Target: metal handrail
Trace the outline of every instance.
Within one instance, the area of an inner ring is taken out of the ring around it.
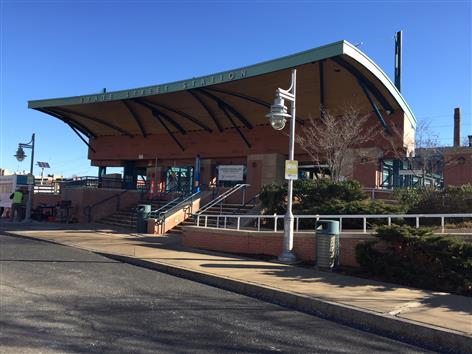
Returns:
[[[177,208],[183,203],[189,200],[189,199],[193,200],[194,197],[200,193],[201,192],[196,192],[188,196],[183,195],[170,201],[159,208],[155,210],[151,211],[150,218],[159,218],[163,213],[167,213]],[[176,204],[175,205],[169,208],[172,204]]]
[[[178,187],[181,187],[179,186],[174,186],[174,187],[168,190],[156,192],[152,196],[148,196],[147,201],[150,202],[151,202],[156,199],[164,198],[168,195],[172,193],[176,193],[178,192],[182,194],[178,197],[184,197],[189,194]]]
[[[232,211],[232,214],[236,214],[237,213],[242,209],[248,205],[250,205],[250,203],[254,202],[260,197],[260,193],[254,196],[248,201],[244,203],[244,204],[240,206],[236,209]],[[253,205],[255,206],[255,202]]]
[[[299,219],[312,219],[317,221],[321,219],[339,219],[340,223],[340,232],[342,232],[342,223],[344,219],[361,219],[363,222],[362,234],[367,234],[367,219],[387,219],[387,223],[390,227],[393,219],[405,218],[403,219],[414,218],[415,220],[415,227],[420,228],[420,218],[440,218],[441,222],[441,233],[445,233],[445,219],[462,218],[472,218],[472,213],[456,213],[454,214],[388,214],[354,215],[339,215],[335,214],[331,215],[294,215],[295,220],[294,227],[295,232],[299,232]],[[274,227],[272,231],[278,232],[277,220],[284,218],[284,215],[235,215],[231,214],[223,215],[207,215],[197,214],[196,226],[208,228],[208,219],[216,220],[216,227],[226,229],[229,224],[227,219],[236,219],[236,230],[240,230],[241,219],[245,218],[257,220],[257,227],[250,230],[256,232],[261,231],[261,219],[274,219]],[[203,226],[200,224],[203,218]],[[223,223],[219,222],[223,219]],[[464,233],[456,233],[460,235]]]
[[[35,182],[34,189],[34,193],[56,194],[60,194],[60,183],[62,182],[57,182],[55,181],[51,183],[40,184],[37,182]]]
[[[150,216],[150,218],[158,218],[160,216],[161,212],[161,210],[164,210],[177,201],[180,203],[180,199],[184,198],[181,195],[180,197],[173,199],[165,204],[159,208],[151,211]],[[157,217],[156,216],[157,214]]]
[[[87,206],[84,207],[83,212],[86,217],[87,215],[88,222],[91,222],[92,210],[97,206],[115,198],[118,198],[117,203],[116,210],[119,210],[120,204],[119,200],[123,194],[127,193],[130,190],[125,190],[113,195],[105,198],[104,199]]]
[[[107,177],[85,176],[81,176],[73,179],[65,179],[60,182],[62,187],[74,187],[78,186],[81,187],[85,187],[102,188],[104,184],[111,183],[115,183],[120,185],[118,186],[109,188],[119,189],[123,188],[124,179],[120,177]],[[147,190],[149,183],[145,181],[137,181],[135,186],[137,190]]]
[[[226,191],[222,194],[206,205],[195,214],[199,215],[203,213],[212,207],[222,202],[231,195],[243,188],[247,188],[251,184],[238,184]]]
[[[188,204],[184,204],[187,203],[190,199],[190,202],[193,202],[194,198],[202,192],[196,192],[194,193],[180,201],[180,202],[169,209],[163,212],[160,216],[162,216],[165,218],[167,215],[175,210],[186,206]]]

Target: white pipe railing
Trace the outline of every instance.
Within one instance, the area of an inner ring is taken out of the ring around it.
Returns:
[[[236,192],[244,188],[244,192],[246,188],[250,186],[250,184],[238,184],[218,196],[200,209],[196,214],[201,214],[205,212],[205,211],[218,204],[221,203]],[[244,200],[245,194],[243,194],[243,200],[242,205],[244,205]]]
[[[340,221],[340,232],[343,232],[343,221],[347,219],[353,219],[362,220],[362,234],[368,234],[368,219],[386,219],[388,225],[392,225],[392,219],[414,219],[416,228],[420,228],[420,219],[440,219],[441,233],[445,233],[446,219],[470,218],[472,222],[472,213],[457,213],[455,214],[387,214],[365,215],[294,215],[295,220],[294,227],[294,232],[299,232],[300,219],[309,219],[316,221],[323,219],[334,219]],[[215,220],[214,227],[218,228],[229,229],[232,224],[231,221],[236,221],[236,226],[231,229],[241,230],[241,219],[254,219],[254,227],[244,229],[258,232],[261,231],[261,220],[266,219],[274,219],[274,223],[273,232],[278,232],[278,220],[284,218],[284,215],[221,215],[213,215],[197,214],[196,227],[203,227],[207,228],[213,226],[209,226],[209,221]],[[358,232],[357,228],[349,231]],[[264,231],[272,231],[268,229]],[[472,233],[472,230],[468,233]]]

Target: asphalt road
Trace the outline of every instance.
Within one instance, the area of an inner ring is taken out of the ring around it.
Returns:
[[[271,304],[201,284],[111,260],[88,252],[48,243],[0,235],[0,353],[266,353],[273,352],[298,353],[417,353],[425,350]]]

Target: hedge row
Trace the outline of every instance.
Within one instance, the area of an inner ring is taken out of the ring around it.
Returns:
[[[450,236],[433,235],[429,229],[417,229],[407,226],[392,225],[379,227],[375,235],[378,240],[359,244],[356,248],[356,258],[365,274],[372,275],[386,281],[433,290],[450,292],[465,295],[472,295],[472,244],[463,241]]]
[[[305,215],[316,214],[384,214],[405,212],[405,209],[401,206],[386,204],[380,201],[374,201],[368,200],[359,182],[355,181],[334,182],[327,179],[322,179],[318,180],[298,180],[294,182],[294,188],[293,192],[294,198],[293,213]],[[264,187],[260,196],[263,210],[267,214],[284,214],[286,210],[287,184],[273,183]]]
[[[472,185],[470,184],[459,186],[449,186],[443,189],[439,190],[431,188],[419,188],[398,190],[394,193],[396,197],[409,213],[472,213]]]

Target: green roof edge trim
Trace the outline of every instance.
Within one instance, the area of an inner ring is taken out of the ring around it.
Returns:
[[[407,115],[411,123],[416,127],[416,120],[411,110],[403,97],[388,77],[372,60],[350,43],[344,40],[276,59],[266,61],[248,66],[194,78],[167,83],[131,89],[68,97],[28,101],[28,108],[43,108],[57,106],[76,105],[101,102],[105,102],[157,95],[204,87],[226,82],[234,81],[257,76],[329,58],[341,55],[348,55],[363,65],[375,75],[389,91],[399,104]]]
[[[343,54],[344,41],[339,41],[324,46],[252,65],[222,72],[184,80],[132,89],[70,97],[39,100],[32,100],[28,102],[28,108],[38,108],[54,106],[71,105],[110,101],[141,97],[170,93],[208,86],[226,82],[233,81],[256,76],[316,61]]]
[[[358,62],[365,67],[377,77],[388,90],[402,108],[413,127],[416,128],[417,121],[415,116],[405,99],[391,80],[379,66],[371,59],[365,54],[356,47],[350,43],[345,41],[344,43],[345,47],[344,50],[344,54],[350,56]]]

